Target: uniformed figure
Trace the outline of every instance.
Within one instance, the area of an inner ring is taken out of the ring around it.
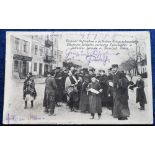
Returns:
[[[119,71],[118,70],[118,65],[116,64],[117,65],[112,65],[113,77],[113,99],[114,103],[113,108],[113,116],[114,118],[118,118],[118,120],[124,120],[128,119],[128,118],[130,114],[128,103],[128,88],[129,82],[125,75],[126,74],[124,74]]]
[[[56,73],[52,72],[51,73],[47,73],[47,77],[45,83],[45,91],[44,96],[43,107],[45,107],[45,112],[48,113],[50,114],[48,115],[54,115],[54,111],[56,102],[56,99],[55,101],[57,87],[56,82],[54,78],[54,74]]]

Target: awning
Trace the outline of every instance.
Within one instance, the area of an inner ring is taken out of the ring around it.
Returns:
[[[14,54],[13,59],[18,60],[28,61],[32,61],[32,57],[25,56],[16,54]]]

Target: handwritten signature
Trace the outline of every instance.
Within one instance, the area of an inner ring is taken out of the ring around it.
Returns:
[[[9,125],[11,122],[12,121],[17,123],[18,122],[26,120],[41,120],[46,118],[44,116],[40,116],[31,114],[26,118],[16,115],[17,114],[11,115],[8,113],[7,117],[6,115],[6,120]]]
[[[109,54],[110,55],[108,52],[105,52],[101,49],[95,48],[97,49],[93,48],[95,49],[85,49],[87,50],[83,49],[67,49],[65,57],[65,60],[77,60],[81,58],[82,57],[86,60],[88,64],[92,63],[93,62],[102,62],[104,66],[105,65],[107,65],[105,64],[110,62]]]

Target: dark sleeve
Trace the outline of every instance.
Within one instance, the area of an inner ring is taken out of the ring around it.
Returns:
[[[54,80],[53,78],[51,82],[54,89],[57,89],[57,85],[55,79]]]
[[[139,88],[142,89],[140,88],[144,88],[144,81],[143,80],[139,83],[141,84],[137,87]]]
[[[25,79],[23,86],[23,97],[24,99],[26,95],[25,90],[26,92],[26,81]]]
[[[123,88],[127,88],[129,84],[129,82],[127,78],[123,78],[119,79],[118,87]]]

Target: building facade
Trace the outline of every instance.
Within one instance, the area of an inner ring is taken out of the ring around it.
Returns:
[[[63,66],[62,57],[63,52],[58,50],[58,42],[56,38],[55,38],[53,43],[53,38],[49,38],[49,36],[47,35],[11,35],[11,49],[13,60],[13,65],[12,71],[13,77],[24,79],[28,72],[32,72],[33,75],[37,77],[41,77],[46,76],[47,72],[48,72],[57,67],[61,67]]]
[[[10,37],[11,45],[10,50],[11,48],[11,50],[13,59],[12,64],[13,62],[12,67],[13,65],[12,70],[13,77],[20,78],[24,78],[27,74],[27,73],[31,71],[32,64],[31,47],[31,41],[30,39],[23,36],[19,36],[21,37],[11,35]]]

